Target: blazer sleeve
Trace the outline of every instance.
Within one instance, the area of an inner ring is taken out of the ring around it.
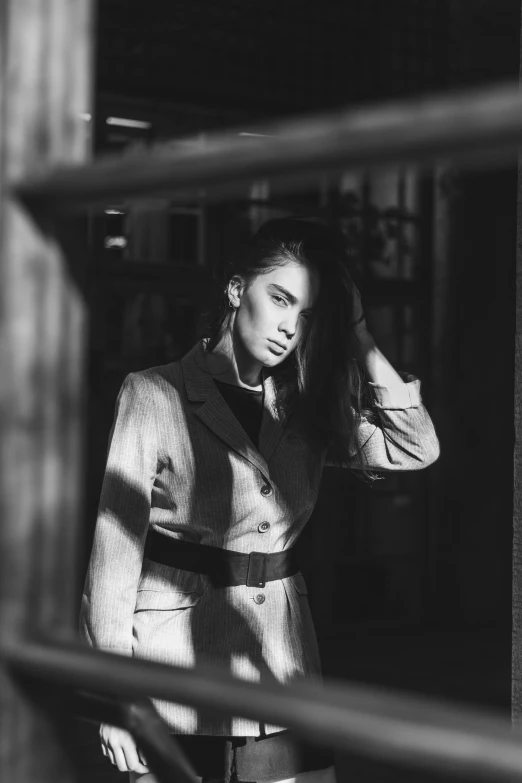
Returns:
[[[362,453],[365,469],[377,471],[408,471],[426,468],[437,460],[440,454],[440,447],[433,423],[426,409],[422,403],[419,379],[409,374],[401,373],[404,383],[389,388],[370,383],[373,394],[373,421],[364,416],[357,433],[357,437]],[[354,459],[342,466],[353,469],[360,467]],[[326,465],[338,464],[333,461],[331,455],[327,455]]]
[[[107,463],[102,489],[93,544],[80,611],[80,635],[90,645],[128,655],[132,654],[132,630],[137,588],[141,572],[144,548],[149,523],[152,488],[157,474],[158,430],[154,409],[151,383],[141,374],[136,372],[125,379],[117,400],[115,417],[110,437]]]

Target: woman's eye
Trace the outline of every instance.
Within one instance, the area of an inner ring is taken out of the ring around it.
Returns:
[[[275,295],[272,296],[272,297],[275,301],[278,300],[280,301],[276,303],[282,302],[281,303],[283,304],[279,306],[287,305],[286,304],[286,300],[282,297]]]

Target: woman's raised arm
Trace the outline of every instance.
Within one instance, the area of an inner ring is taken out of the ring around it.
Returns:
[[[355,459],[344,466],[350,468],[364,468],[377,471],[399,471],[423,469],[436,461],[440,454],[439,442],[430,416],[422,403],[419,380],[411,375],[397,372],[378,348],[372,335],[368,332],[358,290],[354,287],[354,311],[356,318],[354,329],[357,339],[357,358],[365,371],[373,397],[372,407],[374,414],[371,420],[363,416],[357,435],[364,462],[363,466],[357,465]],[[327,456],[326,465],[338,464]]]

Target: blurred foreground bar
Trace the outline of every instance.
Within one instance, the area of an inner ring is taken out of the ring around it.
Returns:
[[[239,680],[223,669],[207,668],[188,669],[130,658],[69,643],[19,643],[1,649],[5,663],[14,671],[61,686],[91,690],[130,700],[149,696],[191,705],[223,715],[238,715],[288,727],[314,742],[380,760],[477,779],[522,781],[522,732],[513,729],[508,720],[489,714],[480,714],[432,700],[400,695],[373,688],[334,682],[325,685],[306,683],[284,686],[274,682],[258,684]]]
[[[272,188],[285,189],[297,188],[324,175],[342,170],[408,161],[429,162],[439,157],[472,161],[485,165],[514,152],[522,140],[522,100],[516,83],[493,88],[393,103],[273,124],[257,129],[258,135],[242,134],[240,129],[214,135],[191,144],[176,142],[158,145],[148,151],[99,160],[88,166],[57,168],[16,184],[19,195],[38,208],[62,211],[116,199],[161,194],[185,202],[202,194],[213,201],[244,195],[247,182],[259,179],[270,179]]]

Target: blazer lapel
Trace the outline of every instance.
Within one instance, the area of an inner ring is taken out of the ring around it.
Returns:
[[[186,391],[189,401],[199,401],[203,403],[195,412],[202,422],[231,448],[258,468],[265,478],[270,478],[267,461],[268,455],[272,453],[278,439],[276,440],[275,424],[266,406],[267,397],[273,401],[273,391],[266,393],[267,381],[265,381],[265,404],[262,421],[260,444],[262,453],[256,449],[235,417],[214,383],[211,375],[205,371],[202,362],[202,342],[199,342],[181,361]]]

